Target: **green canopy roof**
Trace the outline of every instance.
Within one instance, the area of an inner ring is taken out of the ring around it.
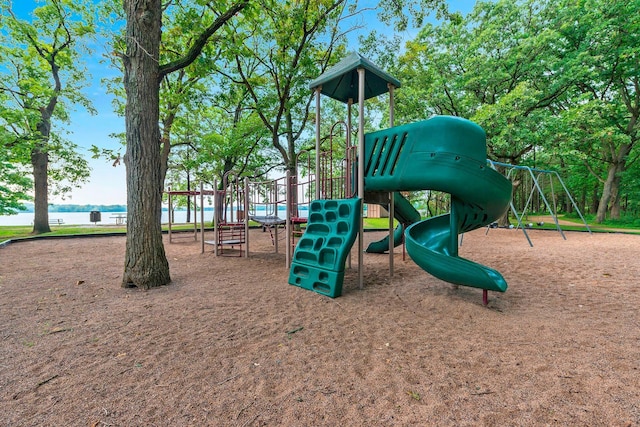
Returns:
[[[321,93],[337,100],[347,103],[350,98],[354,103],[359,101],[358,96],[358,75],[357,71],[360,67],[365,69],[365,90],[364,99],[368,99],[382,94],[388,92],[388,82],[397,88],[401,86],[399,81],[356,52],[352,52],[338,63],[310,83],[310,89],[315,89],[321,86]]]

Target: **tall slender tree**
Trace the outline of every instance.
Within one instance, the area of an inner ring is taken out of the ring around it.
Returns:
[[[244,86],[257,114],[269,132],[272,146],[279,154],[284,167],[296,177],[296,158],[310,118],[309,112],[313,97],[307,86],[310,81],[319,75],[344,52],[346,40],[340,23],[347,11],[348,2],[344,0],[322,0],[288,1],[268,0],[261,15],[252,20],[245,20],[236,27],[235,49],[229,56],[229,66],[220,68],[231,70],[224,74],[237,84]]]
[[[48,198],[52,181],[77,183],[85,181],[89,174],[88,163],[78,154],[76,145],[64,140],[60,135],[54,132],[54,122],[68,122],[71,105],[80,104],[92,111],[91,105],[81,91],[86,78],[86,71],[78,64],[83,50],[83,41],[94,34],[91,15],[83,3],[60,0],[51,0],[44,5],[35,9],[31,21],[20,19],[13,13],[10,2],[1,2],[0,11],[4,25],[0,33],[0,57],[4,66],[0,72],[0,90],[5,96],[6,102],[0,112],[0,120],[4,128],[12,134],[13,138],[5,142],[5,147],[12,151],[14,160],[30,165],[33,176],[34,207],[35,211],[33,233],[41,233],[50,231],[48,220]],[[56,169],[50,168],[57,163],[60,167]]]

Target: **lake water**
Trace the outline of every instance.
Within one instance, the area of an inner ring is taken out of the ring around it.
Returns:
[[[90,220],[90,212],[49,212],[49,220],[61,219],[64,225],[94,225]],[[15,215],[0,216],[0,226],[19,225],[33,225],[34,213],[19,213]],[[96,224],[101,225],[116,225],[118,220],[117,216],[126,216],[126,212],[101,212],[101,221]],[[176,210],[174,216],[174,223],[186,223],[187,210]],[[213,220],[213,209],[205,209],[204,213],[205,223]],[[168,211],[162,211],[162,223],[168,222]],[[285,217],[285,206],[280,206],[278,215],[283,218]],[[258,207],[257,215],[264,214],[264,207]],[[306,210],[301,207],[301,216],[306,217]],[[195,214],[195,220],[200,221],[200,213]],[[193,223],[195,213],[191,212],[191,220]]]
[[[90,212],[49,212],[49,220],[60,219],[66,225],[90,225],[94,224],[90,220]],[[0,226],[17,225],[33,225],[34,213],[30,212],[28,213],[19,213],[15,215],[0,216]],[[126,215],[126,212],[103,212],[101,215],[101,221],[97,224],[116,224],[116,218],[109,218],[112,217]]]

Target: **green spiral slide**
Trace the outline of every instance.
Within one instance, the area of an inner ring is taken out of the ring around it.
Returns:
[[[393,233],[394,247],[400,246],[405,228],[414,223],[420,221],[421,217],[420,214],[400,192],[394,192],[394,217],[399,223]],[[365,251],[368,253],[383,253],[389,251],[389,236],[385,236],[384,238],[378,241],[371,242]],[[388,203],[381,206],[388,210]]]
[[[486,165],[486,138],[484,130],[473,122],[460,118],[448,116],[436,116],[431,119],[371,133],[365,136],[365,190],[370,191],[400,191],[433,190],[451,194],[451,213],[414,223],[405,232],[407,251],[416,264],[439,279],[456,284],[503,292],[507,289],[506,281],[497,271],[458,256],[458,234],[482,227],[496,220],[507,210],[511,197],[512,187],[510,181]]]

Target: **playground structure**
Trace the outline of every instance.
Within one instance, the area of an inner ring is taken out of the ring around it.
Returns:
[[[250,246],[248,229],[250,221],[258,224],[264,232],[268,232],[276,253],[279,253],[284,242],[286,266],[290,265],[294,248],[303,233],[303,227],[308,221],[312,198],[317,194],[329,199],[334,198],[354,197],[352,170],[353,160],[356,156],[352,148],[346,150],[346,155],[351,157],[351,161],[346,158],[334,158],[334,135],[339,126],[347,127],[347,123],[339,122],[332,126],[328,149],[322,150],[302,150],[296,157],[296,170],[304,171],[304,175],[292,176],[289,172],[282,178],[263,180],[251,180],[247,177],[241,178],[233,171],[225,172],[219,186],[217,181],[213,181],[213,189],[204,189],[204,184],[200,184],[200,190],[180,191],[167,190],[170,212],[172,208],[172,199],[177,196],[189,196],[195,213],[198,205],[195,199],[200,197],[200,219],[194,223],[194,233],[186,236],[198,240],[198,234],[205,236],[204,197],[213,198],[213,218],[214,238],[203,238],[201,244],[201,252],[205,252],[205,245],[213,245],[215,256],[250,256]],[[168,227],[169,242],[173,243],[174,239],[170,215]]]
[[[167,190],[169,218],[167,223],[169,243],[174,243],[175,238],[173,228],[173,199],[177,196],[186,196],[189,204],[193,203],[193,234],[189,233],[186,237],[191,238],[198,242],[198,232],[202,236],[201,243],[201,252],[204,252],[206,244],[214,246],[214,252],[216,256],[233,253],[234,256],[248,255],[248,223],[244,214],[247,210],[246,194],[247,192],[245,180],[239,178],[232,172],[224,175],[222,184],[223,190],[217,190],[217,182],[214,181],[213,189],[205,189],[201,182],[199,190]],[[214,240],[205,240],[205,207],[204,196],[213,198],[213,222]],[[200,209],[198,210],[198,200],[200,200]],[[200,213],[199,221],[195,216]],[[178,236],[185,236],[183,232]]]
[[[286,239],[289,244],[285,244],[287,266],[290,261],[294,241],[301,235],[300,225],[307,222],[306,216],[301,214],[310,204],[310,189],[315,183],[315,176],[309,175],[306,179],[300,178],[292,179],[289,175],[275,180],[252,181],[247,178],[240,178],[233,170],[224,174],[219,187],[217,181],[213,181],[213,189],[205,189],[201,182],[199,190],[167,190],[169,210],[170,214],[168,224],[169,243],[173,243],[179,238],[188,238],[198,241],[198,235],[206,236],[205,218],[205,197],[209,198],[213,205],[212,217],[206,219],[213,224],[213,238],[202,237],[201,242],[201,253],[205,252],[205,245],[212,245],[215,256],[249,256],[249,222],[253,221],[261,226],[264,232],[268,231],[276,253],[278,253],[281,242]],[[172,217],[173,199],[177,196],[186,196],[193,210],[195,219],[198,211],[200,215],[193,223],[193,233],[174,233]],[[196,200],[200,200],[200,211]]]
[[[215,191],[214,200],[214,239],[202,242],[214,246],[214,252],[216,256],[224,256],[227,249],[227,255],[249,256],[248,223],[247,215],[248,211],[248,182],[246,178],[242,179],[232,171],[223,175],[222,190]],[[214,188],[217,188],[217,182],[214,181]],[[229,255],[229,250],[233,251]]]
[[[280,218],[280,207],[286,207],[286,190],[287,182],[286,178],[280,178],[282,179],[252,182],[248,185],[249,192],[248,196],[249,200],[249,219],[254,221],[260,224],[263,232],[268,231],[276,252],[278,252],[279,242],[281,240],[280,231],[286,224],[286,219]]]
[[[240,247],[239,255],[249,256],[248,220],[256,221],[268,232],[277,253],[280,241],[286,240],[286,264],[290,266],[289,283],[331,297],[341,296],[345,269],[353,245],[358,241],[357,253],[358,285],[362,289],[364,276],[363,209],[365,203],[383,204],[389,211],[389,236],[368,246],[366,253],[389,253],[389,276],[393,276],[394,247],[405,243],[407,252],[415,263],[432,275],[449,283],[483,289],[483,304],[488,304],[488,291],[506,292],[507,284],[500,272],[458,256],[458,235],[492,224],[511,207],[526,235],[521,221],[524,213],[518,214],[512,202],[512,183],[510,175],[504,176],[496,170],[496,166],[511,170],[521,170],[514,166],[486,161],[486,134],[480,126],[465,119],[449,116],[437,116],[418,122],[394,127],[394,89],[401,86],[398,81],[358,54],[352,53],[312,82],[309,87],[316,93],[316,153],[303,152],[307,162],[306,178],[287,176],[274,180],[253,182],[230,173],[225,175],[220,190],[199,190],[202,208],[205,194],[214,198],[214,240],[202,241],[202,252],[206,243],[215,245],[215,255],[224,255],[226,248]],[[421,190],[439,191],[450,194],[450,213],[425,219],[401,193]],[[364,134],[364,100],[389,93],[389,128]],[[321,95],[326,95],[347,105],[347,118],[331,127],[328,152],[321,149]],[[337,127],[344,127],[346,138],[344,159],[334,159],[333,138]],[[351,143],[353,107],[358,106],[357,144]],[[549,173],[526,167],[541,194],[539,180],[532,173]],[[201,231],[204,236],[204,216],[201,208]],[[394,218],[399,224],[394,231]]]
[[[358,151],[353,165],[358,179],[347,180],[346,196],[353,193],[348,186],[353,180],[357,197],[334,199],[321,198],[320,188],[316,187],[316,199],[311,204],[308,226],[295,251],[290,270],[290,284],[333,297],[341,296],[345,262],[352,245],[358,236],[358,285],[363,286],[363,202],[385,204],[389,207],[389,238],[377,243],[369,252],[383,252],[388,243],[389,271],[393,277],[393,248],[401,241],[402,231],[393,231],[393,218],[398,218],[400,226],[409,225],[404,234],[407,251],[415,263],[434,276],[451,283],[483,289],[483,303],[487,303],[487,290],[504,292],[507,287],[506,280],[496,271],[458,256],[458,234],[488,225],[502,215],[508,208],[512,192],[511,182],[486,164],[486,136],[481,127],[467,120],[455,117],[436,116],[425,121],[394,127],[394,89],[401,86],[398,81],[358,54],[352,53],[311,83],[310,88],[316,92],[316,156],[320,153],[321,94],[347,104],[346,134],[351,135],[352,105],[358,104],[358,143],[353,150],[347,137],[347,153]],[[450,213],[421,221],[416,211],[399,192],[427,189],[451,193]],[[390,127],[381,131],[364,134],[364,100],[389,93]],[[320,160],[316,159],[316,175],[321,177]],[[351,170],[352,157],[347,155],[347,170]]]
[[[168,200],[168,219],[167,223],[169,243],[173,243],[174,239],[179,238],[193,238],[196,242],[198,239],[198,221],[195,220],[198,210],[198,199],[200,199],[200,205],[203,209],[204,206],[202,197],[206,195],[210,196],[215,193],[211,190],[203,190],[202,188],[199,190],[172,190],[170,186],[165,192],[166,192]],[[186,234],[182,233],[177,234],[173,231],[172,227],[174,223],[173,199],[178,196],[187,197],[187,203],[191,209],[194,216],[193,227],[193,233]]]
[[[527,226],[523,222],[533,204],[534,195],[538,195],[539,201],[542,201],[548,213],[553,219],[556,229],[565,241],[566,237],[560,225],[557,215],[558,209],[555,191],[554,178],[561,187],[563,192],[582,221],[587,231],[591,234],[591,230],[561,177],[556,171],[539,169],[521,165],[515,165],[487,160],[488,165],[496,171],[499,167],[503,169],[505,177],[513,183],[518,182],[523,191],[528,194],[526,202],[519,213],[512,198],[509,205],[512,213],[516,219],[517,223],[517,228],[521,229],[530,246],[534,246],[526,230]],[[544,186],[544,182],[548,182],[549,194],[549,198],[545,196]],[[488,233],[490,228],[488,227],[486,233]]]

